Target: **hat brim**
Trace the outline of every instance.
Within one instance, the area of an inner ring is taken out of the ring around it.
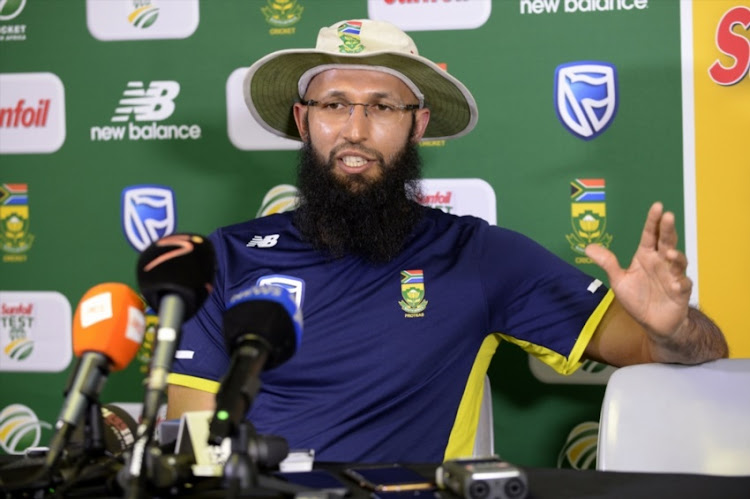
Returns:
[[[373,52],[366,55],[341,55],[310,49],[276,51],[259,60],[250,67],[244,80],[243,93],[247,105],[251,113],[262,126],[274,134],[291,139],[301,140],[294,120],[292,109],[294,103],[300,100],[298,82],[301,76],[312,68],[323,65],[352,65],[381,66],[400,72],[412,81],[423,92],[425,104],[431,110],[429,122],[422,140],[438,140],[455,138],[466,134],[475,127],[478,115],[476,102],[467,88],[458,80],[427,59],[420,56],[390,52]]]

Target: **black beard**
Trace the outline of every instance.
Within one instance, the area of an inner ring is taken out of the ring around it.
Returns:
[[[380,164],[383,170],[379,179],[372,180],[359,176],[352,176],[342,179],[335,176],[333,152],[327,162],[319,157],[309,142],[305,142],[301,151],[298,173],[299,205],[294,214],[294,223],[303,236],[317,249],[327,251],[335,258],[351,254],[362,257],[374,263],[388,262],[398,254],[423,212],[423,207],[416,202],[420,195],[421,161],[416,144],[409,142],[386,164],[380,155]]]

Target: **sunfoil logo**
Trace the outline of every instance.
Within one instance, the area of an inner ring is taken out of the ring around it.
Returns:
[[[156,123],[170,117],[176,108],[175,101],[180,92],[180,84],[175,81],[152,81],[147,85],[141,81],[129,81],[110,121],[114,123],[123,123],[127,121],[127,125],[93,126],[90,130],[90,137],[91,141],[152,140],[175,140],[200,139],[202,131],[198,124],[160,124]],[[136,124],[149,121],[149,124]]]
[[[561,5],[564,13],[595,12],[643,10],[648,8],[648,0],[520,0],[520,14],[547,14],[560,12]]]

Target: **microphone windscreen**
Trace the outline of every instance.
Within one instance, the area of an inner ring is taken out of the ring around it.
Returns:
[[[149,305],[158,312],[162,297],[168,294],[177,294],[183,301],[185,308],[185,320],[193,316],[203,303],[212,289],[216,263],[213,245],[204,237],[194,234],[172,234],[155,241],[141,253],[138,260],[137,277],[140,290]]]
[[[227,304],[227,309],[223,316],[223,330],[227,349],[230,353],[247,338],[253,336],[261,338],[271,346],[264,369],[270,369],[286,361],[294,354],[302,336],[302,315],[290,293],[280,286],[264,286],[251,287],[232,296]]]
[[[144,304],[140,298],[131,288],[124,284],[111,282],[97,285],[87,291],[82,298],[75,312],[73,324],[73,352],[79,357],[86,352],[96,352],[104,355],[110,360],[110,370],[115,371],[125,368],[135,356],[143,339],[145,329]]]

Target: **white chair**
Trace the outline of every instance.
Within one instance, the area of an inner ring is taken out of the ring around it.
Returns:
[[[612,471],[695,473],[713,475],[750,475],[750,359],[722,359],[695,366],[687,366],[667,364],[648,364],[625,367],[614,372],[608,382],[602,406],[597,454],[597,469]]]
[[[483,395],[480,408],[480,414],[475,438],[474,447],[472,455],[475,457],[485,457],[494,455],[494,430],[493,409],[491,388],[489,378],[485,375],[483,390]]]

